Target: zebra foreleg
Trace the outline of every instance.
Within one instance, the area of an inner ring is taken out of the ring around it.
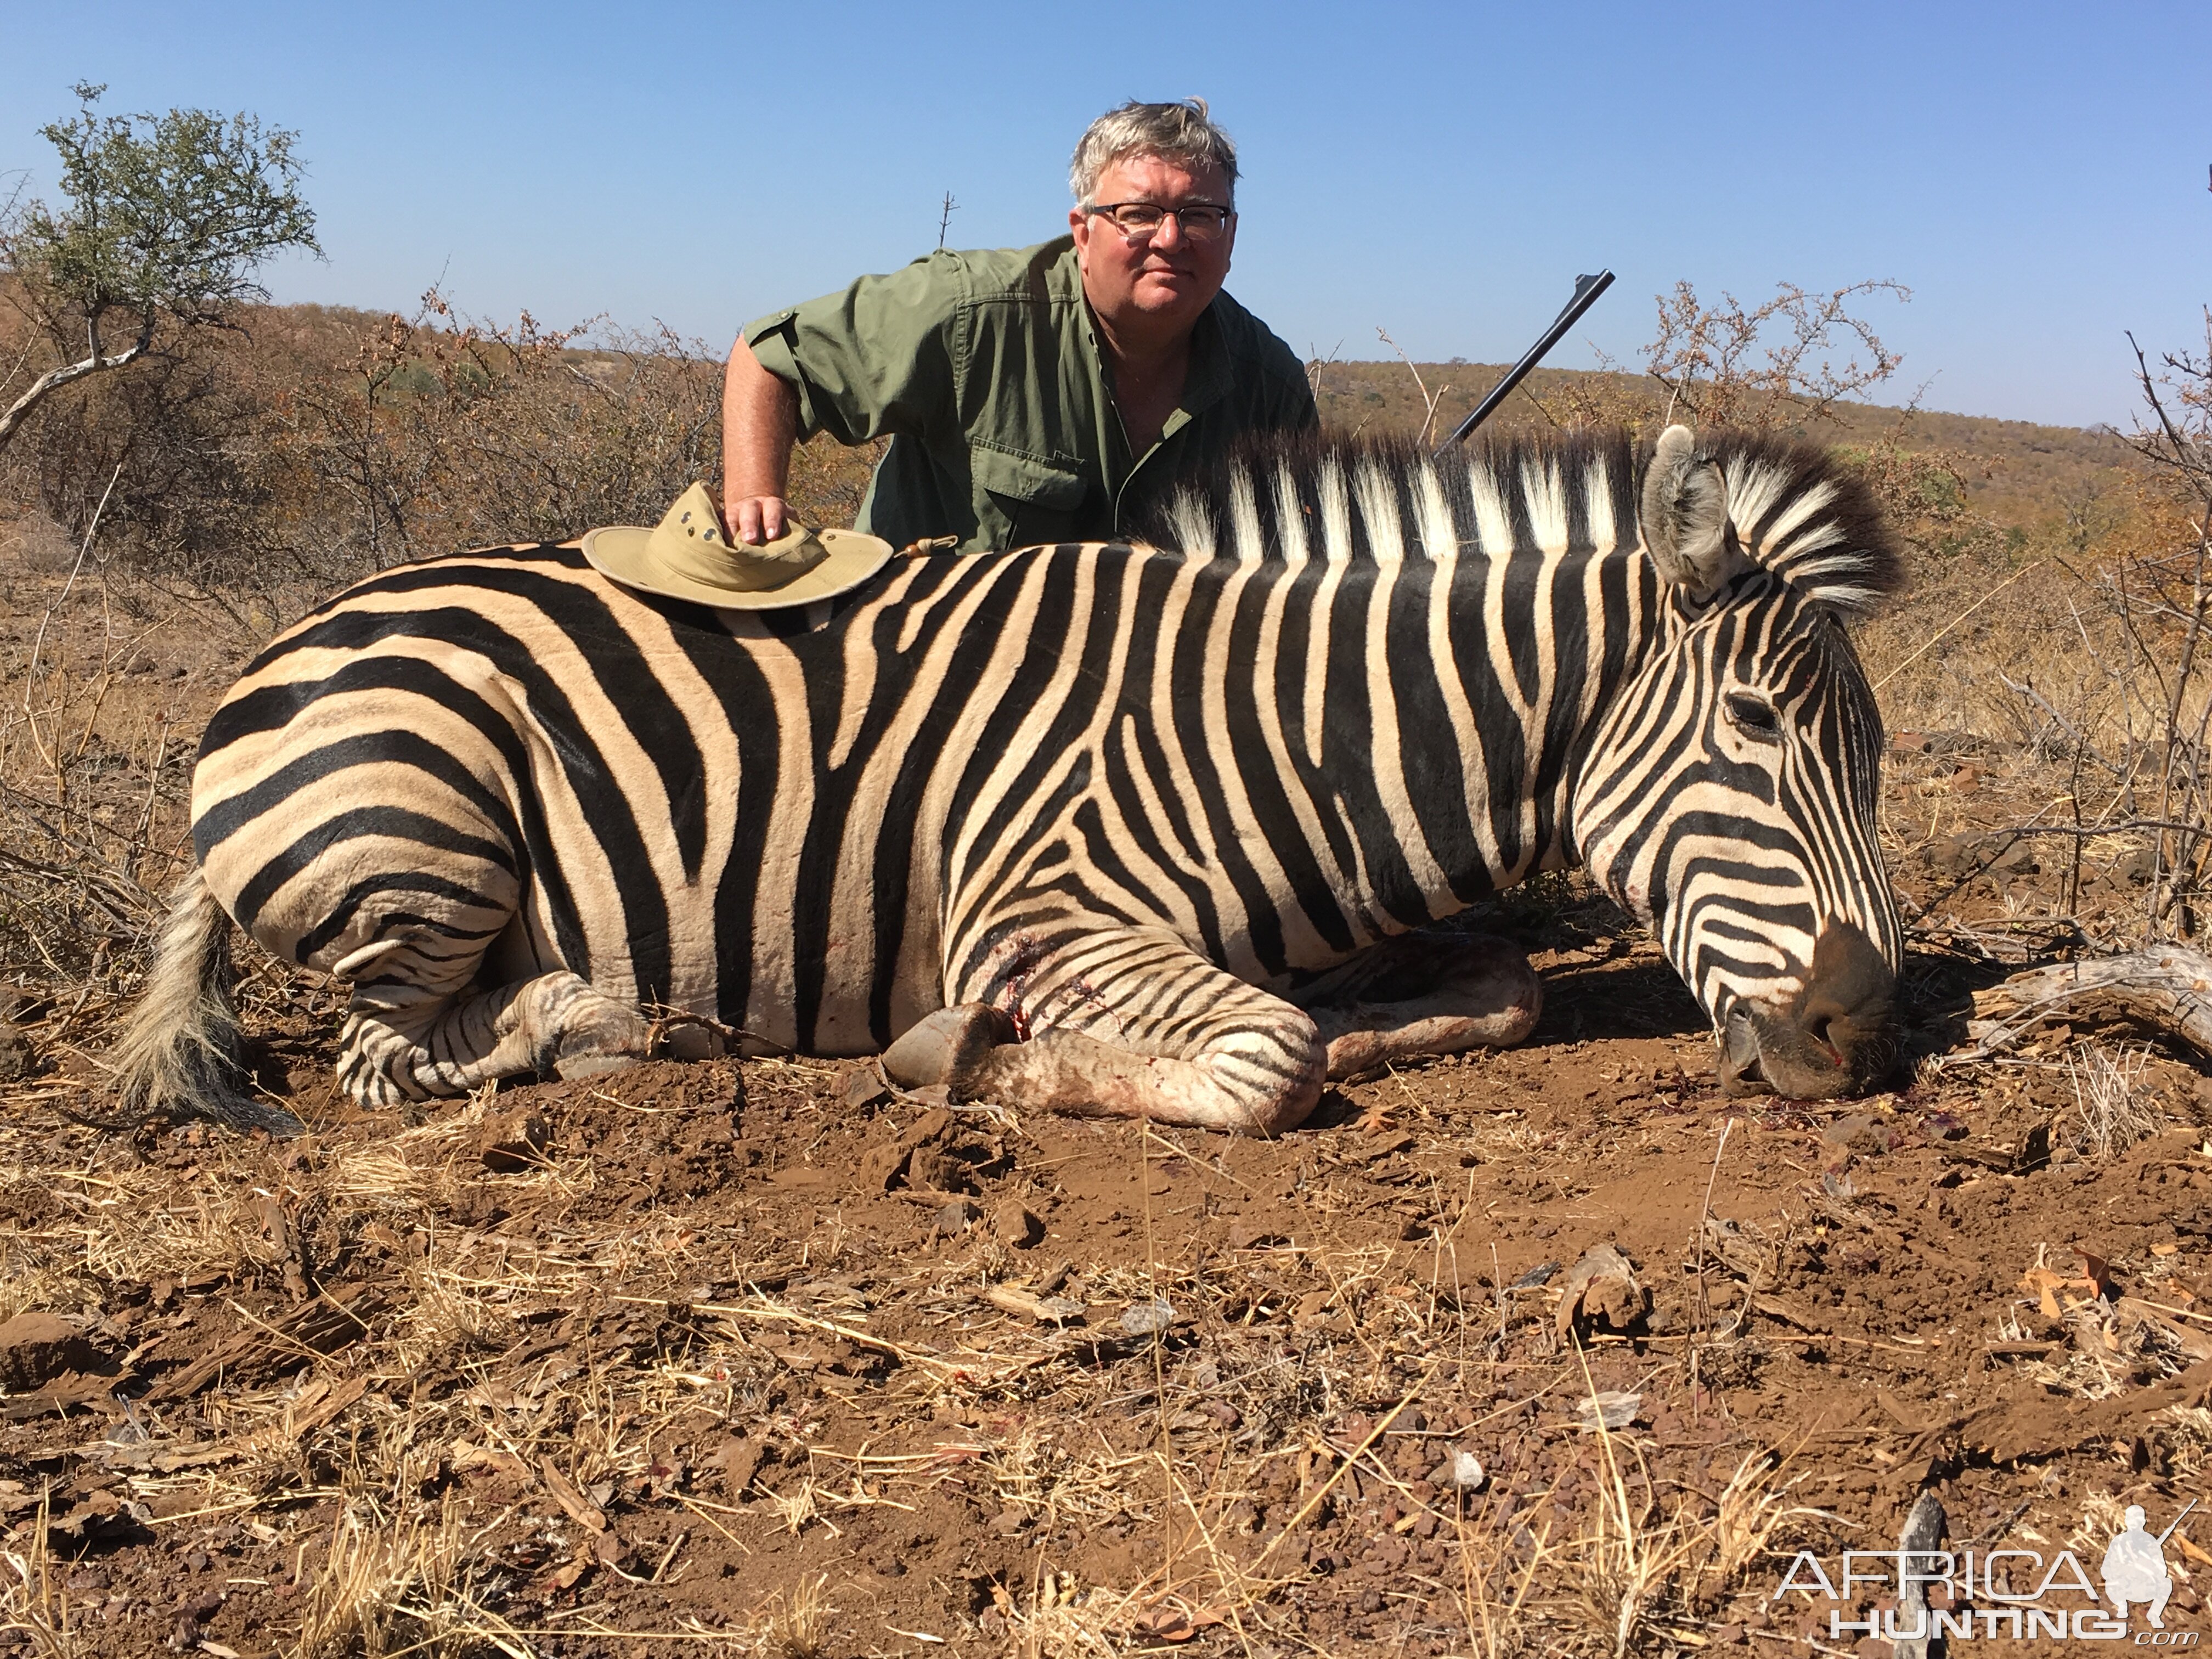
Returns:
[[[1534,1029],[1542,1006],[1541,982],[1520,951],[1497,939],[1481,936],[1451,938],[1413,934],[1382,941],[1291,994],[1291,1000],[1312,1017],[1327,1047],[1328,1079],[1338,1081],[1391,1061],[1518,1043]]]
[[[350,1095],[364,1107],[382,1107],[409,1100],[465,1094],[488,1081],[536,1071],[573,1079],[634,1064],[652,1052],[652,1027],[638,1007],[598,992],[575,974],[563,970],[454,998],[386,982],[356,990],[343,1036],[337,1074]]]
[[[1061,949],[1024,955],[1018,969],[972,988],[973,1000],[931,1018],[945,1029],[930,1041],[945,1057],[945,1080],[957,1097],[996,1100],[1026,1109],[1090,1116],[1139,1117],[1175,1125],[1269,1136],[1297,1127],[1318,1104],[1327,1058],[1312,1019],[1302,1011],[1211,964],[1172,935],[1103,926],[1078,933]],[[1021,1025],[1034,1034],[1025,1042],[994,1044],[981,1039]],[[900,1054],[896,1043],[886,1057],[887,1071]]]

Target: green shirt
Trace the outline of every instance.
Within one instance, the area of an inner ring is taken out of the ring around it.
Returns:
[[[864,276],[845,290],[759,319],[744,331],[758,362],[797,391],[801,436],[825,432],[845,445],[890,436],[855,526],[900,546],[921,538],[953,535],[965,552],[1060,540],[1109,539],[1129,532],[1136,512],[1176,480],[1208,470],[1247,432],[1315,428],[1318,414],[1301,363],[1288,347],[1224,292],[1212,301],[1194,329],[1185,389],[1157,445],[1134,457],[1114,403],[1095,321],[1085,299],[1072,238],[1064,236],[1030,249],[937,252],[890,275]]]

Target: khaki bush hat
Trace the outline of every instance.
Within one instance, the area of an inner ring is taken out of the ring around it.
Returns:
[[[581,540],[585,556],[599,571],[623,586],[661,596],[718,608],[765,609],[796,605],[828,599],[850,590],[876,573],[891,557],[892,547],[878,538],[851,531],[795,526],[779,539],[757,546],[726,541],[710,496],[702,484],[694,483],[678,499],[655,529],[618,526],[592,530]]]

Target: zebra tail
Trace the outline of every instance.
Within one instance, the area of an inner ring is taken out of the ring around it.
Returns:
[[[120,1112],[100,1127],[130,1128],[153,1118],[204,1118],[241,1130],[260,1128],[280,1139],[301,1134],[306,1127],[293,1114],[252,1097],[237,1057],[240,1030],[232,995],[231,922],[196,866],[177,890],[169,917],[161,929],[139,1002],[109,1059],[118,1085]]]

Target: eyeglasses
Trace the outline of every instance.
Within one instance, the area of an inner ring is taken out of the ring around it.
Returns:
[[[1146,241],[1155,235],[1171,212],[1177,220],[1182,235],[1195,243],[1212,243],[1223,237],[1234,211],[1231,208],[1212,204],[1191,204],[1172,209],[1153,203],[1134,202],[1113,204],[1092,204],[1084,211],[1109,218],[1131,243]]]

